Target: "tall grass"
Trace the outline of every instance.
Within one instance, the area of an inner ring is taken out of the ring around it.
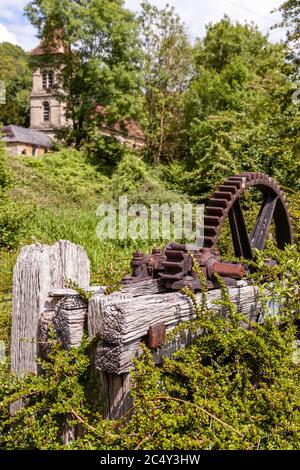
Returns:
[[[140,250],[149,252],[156,243],[151,240],[103,240],[98,237],[96,231],[96,227],[99,219],[93,211],[81,209],[59,209],[55,211],[52,209],[39,209],[37,212],[31,228],[31,238],[33,242],[36,241],[49,244],[61,239],[69,240],[76,244],[81,245],[86,251],[91,262],[94,281],[101,282],[107,284],[115,283],[117,278],[121,279],[122,276],[130,271],[130,262],[133,252]]]

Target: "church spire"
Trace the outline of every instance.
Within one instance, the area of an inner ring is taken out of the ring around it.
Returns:
[[[63,28],[53,30],[53,34],[45,36],[40,42],[37,47],[36,47],[29,52],[29,56],[40,56],[48,54],[54,55],[57,54],[64,54],[68,52],[68,48],[63,42],[62,38],[63,32]]]

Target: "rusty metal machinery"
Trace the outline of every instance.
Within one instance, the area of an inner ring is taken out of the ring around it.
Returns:
[[[197,275],[193,269],[193,257],[207,279],[209,289],[217,288],[218,284],[214,274],[219,274],[227,285],[236,285],[237,280],[242,279],[248,269],[247,264],[237,263],[226,263],[221,260],[217,245],[221,230],[227,218],[229,221],[235,257],[250,260],[254,260],[254,249],[264,249],[272,222],[275,228],[275,237],[277,245],[280,249],[292,242],[292,236],[291,223],[284,195],[276,181],[267,175],[260,173],[244,173],[231,177],[219,186],[205,208],[204,225],[204,243],[202,248],[188,250],[184,244],[170,243],[162,250],[156,247],[149,256],[143,253],[135,253],[132,262],[132,276],[124,279],[124,285],[141,280],[152,279],[163,279],[166,289],[178,291],[186,286],[195,291],[200,289],[200,283]],[[255,223],[253,231],[249,235],[244,218],[241,203],[241,195],[251,187],[255,187],[262,192],[262,204]]]

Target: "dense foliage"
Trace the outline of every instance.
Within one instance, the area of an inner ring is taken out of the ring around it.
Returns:
[[[186,159],[179,169],[175,165],[171,173],[177,182],[181,175],[183,188],[187,186],[191,194],[203,197],[217,183],[229,175],[243,171],[260,171],[274,176],[285,186],[298,190],[300,181],[299,136],[299,108],[292,103],[292,85],[289,79],[290,68],[285,61],[286,51],[282,45],[272,44],[253,26],[234,24],[226,17],[218,23],[208,27],[206,37],[195,46],[196,74],[186,95],[186,131],[183,143],[186,149]]]
[[[168,6],[161,10],[147,2],[143,2],[140,19],[142,39],[143,59],[143,66],[142,70],[145,93],[145,110],[147,126],[146,131],[147,148],[149,156],[156,164],[160,161],[171,161],[178,153],[178,133],[180,132],[183,120],[184,104],[184,94],[189,84],[192,72],[192,49],[185,26],[172,7]]]
[[[32,23],[38,30],[39,36],[45,40],[44,44],[48,53],[40,58],[32,64],[42,66],[51,64],[59,68],[61,84],[66,93],[67,97],[63,95],[61,99],[66,100],[67,110],[67,117],[71,119],[74,128],[69,139],[76,141],[77,147],[87,135],[87,130],[100,123],[104,119],[104,115],[96,112],[97,104],[105,108],[105,120],[111,122],[132,117],[136,117],[140,110],[141,103],[139,69],[140,59],[140,50],[138,41],[137,24],[134,14],[124,7],[124,0],[75,0],[71,2],[67,0],[31,0],[24,10]],[[65,54],[49,54],[58,39],[64,45]]]
[[[1,66],[0,71],[0,81],[4,81],[6,92],[6,103],[0,104],[0,123],[5,125],[12,124],[28,127],[29,123],[29,95],[31,90],[32,82],[31,74],[28,57],[21,47],[6,42],[0,43],[0,62]]]
[[[136,361],[136,367],[133,373],[133,406],[130,420],[123,419],[113,422],[101,418],[101,406],[91,392],[93,387],[89,380],[89,344],[85,341],[79,350],[63,351],[53,337],[52,351],[49,360],[41,363],[46,375],[37,377],[32,375],[19,380],[8,376],[2,369],[2,386],[0,396],[1,417],[0,422],[0,444],[2,448],[60,449],[64,448],[89,449],[299,449],[300,417],[299,413],[300,397],[300,362],[295,349],[296,328],[294,322],[299,312],[300,301],[295,292],[294,282],[299,284],[300,258],[296,248],[292,247],[284,253],[277,253],[278,266],[276,274],[280,273],[283,277],[280,282],[270,270],[268,279],[265,272],[260,272],[261,280],[263,314],[260,318],[260,323],[249,322],[248,327],[241,325],[246,321],[230,302],[224,286],[221,313],[215,313],[195,304],[196,320],[183,324],[171,333],[170,339],[185,327],[193,331],[203,328],[203,334],[195,340],[189,348],[177,352],[172,359],[166,359],[160,368],[155,367],[151,353],[145,348],[142,358]],[[63,436],[71,426],[77,426],[77,438],[67,445],[63,445]],[[12,417],[9,416],[9,406],[22,396],[25,406]],[[283,307],[275,317],[267,301],[271,298]],[[263,286],[270,283],[270,275],[274,282],[272,291],[265,299]],[[263,262],[264,255],[260,254],[258,265]],[[193,294],[187,292],[191,297],[191,302],[195,302]]]
[[[300,449],[300,381],[299,336],[300,210],[299,105],[292,102],[293,82],[297,73],[297,57],[299,42],[299,1],[287,0],[281,7],[284,24],[289,26],[289,47],[272,43],[253,25],[234,23],[226,16],[218,23],[208,25],[205,37],[192,45],[183,22],[169,6],[161,10],[143,1],[140,19],[125,8],[123,0],[30,0],[25,13],[51,48],[55,30],[65,47],[65,55],[47,55],[31,65],[60,65],[62,85],[67,92],[67,113],[75,127],[66,138],[71,148],[58,143],[57,150],[40,158],[7,156],[0,145],[0,341],[4,341],[9,358],[12,291],[12,271],[20,246],[35,242],[52,243],[60,239],[68,239],[84,247],[91,261],[92,282],[115,290],[124,274],[128,273],[132,251],[148,251],[156,244],[163,245],[164,240],[99,240],[96,233],[98,205],[102,203],[118,204],[119,195],[127,195],[129,203],[159,203],[205,201],[215,185],[226,177],[241,171],[263,171],[278,179],[288,196],[296,243],[282,252],[272,247],[256,254],[256,272],[248,279],[260,287],[261,304],[253,314],[258,322],[247,322],[230,302],[224,285],[220,314],[196,304],[193,293],[186,291],[195,309],[196,319],[179,327],[169,335],[169,340],[183,329],[204,331],[187,349],[178,352],[157,368],[147,347],[133,370],[133,406],[129,414],[114,422],[102,418],[103,403],[95,398],[89,353],[94,344],[85,339],[79,349],[64,351],[53,335],[51,355],[47,361],[40,361],[44,375],[18,378],[9,374],[9,362],[0,365],[0,449]],[[27,97],[30,86],[27,58],[20,48],[5,43],[0,45],[1,79],[8,83],[8,106],[0,108],[0,122],[28,125]],[[146,148],[137,154],[100,133],[99,127],[103,118],[109,123],[132,118],[139,119],[145,130]],[[258,197],[254,190],[242,200],[248,226],[253,223],[258,207]],[[226,223],[219,241],[220,253],[227,259],[234,254]],[[10,416],[10,405],[22,397],[24,408]],[[76,438],[64,445],[64,436],[74,427]],[[269,268],[265,261],[271,257],[278,262]],[[106,112],[95,113],[99,103]]]
[[[30,213],[30,209],[21,204],[17,204],[13,202],[10,196],[10,189],[12,182],[10,173],[8,168],[4,149],[4,145],[0,142],[0,250],[3,246],[8,249],[16,248],[20,240],[24,235],[26,226]]]

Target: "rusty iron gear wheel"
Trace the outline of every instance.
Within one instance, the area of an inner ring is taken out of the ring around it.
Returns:
[[[253,257],[253,249],[255,248],[260,250],[264,249],[268,234],[272,221],[274,221],[275,227],[275,235],[277,246],[282,250],[286,244],[292,243],[292,234],[291,223],[284,194],[274,179],[262,173],[244,173],[231,177],[217,188],[214,194],[206,206],[204,222],[204,247],[212,250],[216,248],[219,236],[226,219],[228,216],[230,224],[232,239],[236,256],[251,260]],[[243,193],[251,187],[256,187],[263,193],[263,200],[252,234],[248,234],[243,214],[240,198]]]

